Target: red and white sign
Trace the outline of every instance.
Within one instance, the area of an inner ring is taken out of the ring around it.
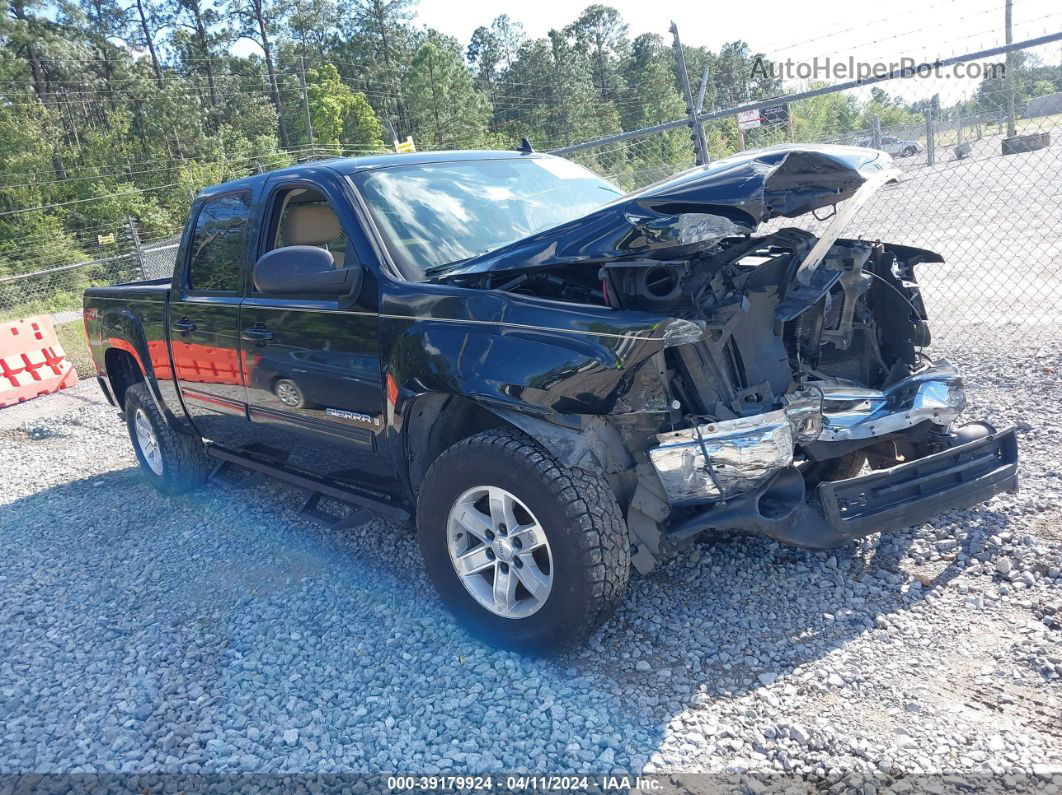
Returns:
[[[762,122],[761,114],[759,108],[746,111],[742,111],[737,114],[737,120],[738,128],[742,130],[752,129],[761,126]]]

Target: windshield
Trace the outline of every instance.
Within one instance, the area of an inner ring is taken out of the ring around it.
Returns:
[[[623,195],[619,189],[579,165],[559,158],[533,157],[517,159],[482,160],[403,165],[360,173],[353,177],[386,241],[391,254],[407,279],[420,280],[436,275],[461,262],[499,248],[541,230],[578,218]]]

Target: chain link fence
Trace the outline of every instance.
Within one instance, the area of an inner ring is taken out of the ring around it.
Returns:
[[[0,277],[0,321],[38,313],[55,314],[80,309],[83,291],[86,287],[169,277],[172,273],[179,239],[171,237],[145,244],[128,238],[115,236],[114,242],[101,245],[101,249],[115,251],[107,256],[72,263],[56,264],[26,273]]]
[[[877,193],[856,215],[844,235],[929,249],[942,255],[946,263],[921,265],[918,276],[937,337],[960,337],[973,328],[1034,328],[1052,338],[1062,336],[1062,281],[1062,95],[1051,93],[1049,83],[1015,86],[1015,118],[1008,130],[1006,80],[963,77],[942,69],[932,76],[911,75],[875,82],[815,90],[700,115],[713,160],[748,149],[787,143],[860,145],[891,153],[903,176]],[[689,122],[679,121],[638,134],[627,134],[554,151],[604,173],[626,189],[635,189],[691,166],[695,162]],[[762,230],[794,225],[819,233],[831,219],[808,216],[773,221]],[[969,66],[980,54],[953,61]],[[981,62],[987,67],[1004,61],[999,56]]]
[[[146,280],[169,278],[172,274],[180,241],[178,236],[142,247],[138,264],[141,277]]]
[[[945,258],[944,265],[923,265],[919,275],[935,331],[960,335],[973,324],[985,327],[1044,325],[1056,330],[1062,301],[1062,98],[1035,81],[1012,85],[1003,77],[983,78],[1004,61],[1006,47],[941,61],[928,77],[915,70],[893,78],[817,87],[800,93],[700,114],[711,158],[783,143],[835,143],[875,147],[891,153],[904,176],[883,189],[859,211],[846,234],[935,250]],[[178,242],[172,234],[144,243],[132,220],[110,229],[91,230],[77,261],[62,251],[52,252],[33,273],[0,277],[0,319],[17,315],[77,309],[85,286],[170,276]],[[696,165],[688,118],[554,151],[607,176],[626,189],[642,187]],[[783,223],[819,231],[829,222],[810,215]],[[1008,123],[1008,97],[1014,92],[1014,120]],[[1060,34],[1034,41],[1037,46],[1062,39]],[[84,251],[98,251],[99,257],[87,258]],[[1013,50],[1029,49],[1029,43],[1020,43]]]

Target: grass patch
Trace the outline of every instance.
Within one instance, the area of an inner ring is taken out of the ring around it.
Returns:
[[[86,339],[82,319],[55,325],[56,334],[68,360],[72,362],[78,373],[79,378],[89,378],[94,376],[96,371],[90,353]]]
[[[0,322],[10,321],[41,314],[50,314],[68,310],[81,309],[83,304],[82,292],[79,290],[54,293],[48,297],[9,305],[5,308],[0,308]]]

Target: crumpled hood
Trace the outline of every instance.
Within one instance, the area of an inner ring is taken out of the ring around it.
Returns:
[[[670,259],[683,257],[729,234],[752,232],[762,223],[777,217],[793,217],[849,199],[873,174],[893,169],[892,157],[880,151],[846,146],[783,145],[739,154],[691,169],[622,197],[582,217],[542,231],[472,259],[440,276],[441,280],[469,274],[579,263],[593,263],[627,258]]]

